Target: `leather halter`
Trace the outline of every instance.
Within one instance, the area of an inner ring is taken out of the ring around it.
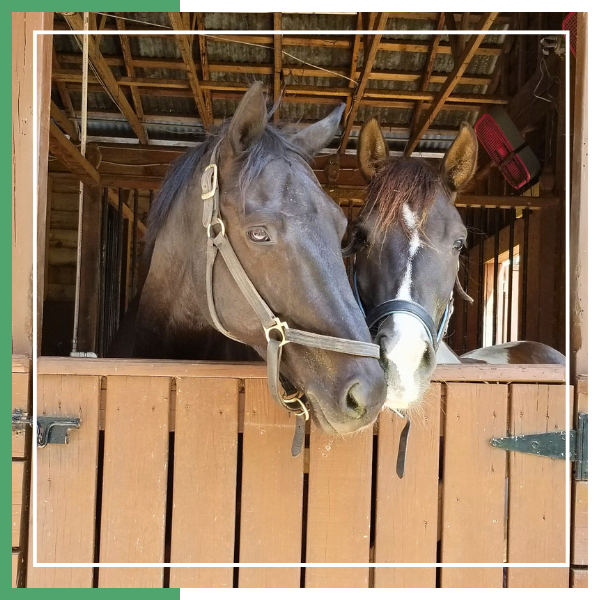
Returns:
[[[310,417],[302,392],[295,390],[286,382],[281,382],[280,365],[283,347],[289,343],[352,355],[380,359],[380,347],[376,344],[318,334],[292,328],[274,314],[256,289],[240,262],[226,234],[226,228],[220,213],[217,154],[219,143],[217,143],[212,152],[209,165],[205,168],[201,181],[203,208],[202,221],[207,233],[207,253],[206,282],[209,311],[214,325],[219,332],[233,340],[243,343],[225,328],[217,314],[214,300],[213,285],[213,273],[216,257],[219,252],[243,295],[258,317],[264,330],[267,346],[267,375],[269,392],[279,405],[297,415],[296,430],[292,446],[292,455],[297,456],[303,447],[305,430],[305,422]],[[284,386],[286,394],[282,395],[280,391],[280,383]]]
[[[373,336],[375,336],[383,321],[389,316],[402,313],[410,315],[419,320],[423,326],[426,332],[430,342],[436,352],[447,328],[449,320],[453,310],[453,294],[451,294],[446,306],[441,320],[438,326],[436,327],[433,319],[422,305],[410,300],[400,300],[396,299],[388,300],[378,305],[367,313],[364,308],[358,286],[356,269],[355,265],[356,259],[356,255],[354,255],[353,266],[353,291],[358,304],[365,317],[368,326]]]

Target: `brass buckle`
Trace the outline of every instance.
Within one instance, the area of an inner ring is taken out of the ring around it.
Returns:
[[[297,415],[304,415],[305,421],[309,421],[309,414],[308,409],[304,403],[299,396],[294,396],[290,398],[283,396],[282,398],[284,403],[287,404],[296,403],[300,406],[300,410],[296,410],[289,408],[290,411]]]
[[[270,336],[271,331],[278,331],[281,337],[281,340],[278,340],[281,347],[289,342],[286,338],[285,329],[289,328],[287,322],[282,322],[279,318],[275,318],[275,325],[268,327],[263,327],[266,337],[267,342],[270,342],[272,338]]]
[[[215,222],[211,223],[208,224],[206,228],[207,230],[207,235],[208,239],[216,237],[213,233],[212,229],[215,225],[219,225],[221,229],[220,233],[224,236],[225,236],[225,225],[221,218],[217,218]]]
[[[217,186],[218,180],[218,166],[214,163],[210,163],[206,168],[202,177],[201,186],[204,189],[206,183],[210,184],[210,191],[203,191],[201,195],[201,200],[206,200],[212,198],[215,194]]]

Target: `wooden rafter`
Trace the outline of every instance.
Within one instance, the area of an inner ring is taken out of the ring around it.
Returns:
[[[69,118],[72,120],[74,126],[78,129],[78,125],[74,109],[70,95],[66,87],[65,83],[61,81],[57,81],[57,86],[61,100]],[[61,69],[61,65],[59,56],[53,45],[52,52],[52,66],[53,72]],[[80,55],[80,65],[82,58]]]
[[[345,122],[344,129],[340,146],[340,154],[344,154],[347,146],[352,127],[357,115],[361,100],[365,92],[376,54],[383,34],[376,34],[369,37],[371,38],[368,50],[365,54],[360,78],[354,92],[351,103],[352,105]],[[383,12],[378,14],[374,25],[373,30],[380,31],[384,29],[388,18],[388,13]]]
[[[103,86],[118,107],[128,120],[134,132],[139,139],[141,143],[147,143],[148,140],[144,129],[134,110],[129,103],[127,99],[117,83],[111,69],[104,59],[95,40],[90,35],[89,46],[89,59],[94,67],[97,76],[100,80]],[[84,29],[82,17],[79,13],[62,13],[73,30],[80,31]],[[77,36],[77,37],[81,43],[81,36]]]
[[[436,93],[427,91],[415,90],[394,90],[374,88],[364,88],[362,95],[362,100],[375,99],[385,99],[393,103],[399,100],[406,100],[430,102],[436,97]],[[153,89],[160,90],[160,94],[167,90],[174,90],[189,91],[189,85],[185,80],[177,79],[167,80],[163,79],[122,77],[117,83],[121,86],[136,87],[140,89]],[[287,86],[284,95],[286,99],[300,95],[326,98],[327,97],[346,98],[348,94],[348,87],[302,86]],[[507,97],[485,94],[457,93],[448,98],[447,102],[479,105],[484,104],[505,104],[509,101]],[[248,85],[244,82],[216,81],[198,81],[198,87],[200,91],[207,90],[229,92],[247,92]],[[81,83],[81,73],[73,70],[64,71],[54,73],[54,80],[72,83]],[[182,97],[187,95],[181,92]]]
[[[422,77],[420,84],[420,91],[426,91],[431,81],[431,77],[437,53],[437,49],[441,40],[442,32],[432,38],[430,50],[428,55],[428,59]],[[411,133],[414,132],[419,122],[423,104],[423,100],[418,100],[413,111],[412,119],[410,129]],[[441,12],[436,24],[436,30],[441,31],[443,29],[445,21],[445,13]]]
[[[49,149],[53,156],[57,158],[69,171],[77,175],[85,184],[98,185],[100,180],[100,174],[63,133],[55,123],[51,121],[50,124]]]
[[[177,34],[176,38],[186,69],[189,85],[191,87],[194,99],[201,119],[205,128],[208,128],[212,124],[206,104],[203,90],[200,85],[195,64],[192,53],[192,48],[188,37],[182,34]],[[187,29],[182,18],[181,13],[169,12],[168,15],[174,31],[183,31]]]
[[[349,75],[349,90],[353,90],[356,84],[356,80],[359,76],[357,70],[358,57],[361,45],[361,40],[362,34],[358,33],[354,37],[352,48],[351,65]],[[361,31],[363,28],[363,13],[358,12],[357,15],[356,30]],[[351,106],[351,93],[349,93],[346,107],[344,113],[344,117],[343,122],[346,122]]]
[[[273,71],[273,66],[266,63],[241,63],[213,61],[208,66],[208,72],[270,75]],[[332,74],[347,75],[348,69],[331,67],[326,71],[308,66],[287,66],[282,66],[282,73],[286,75],[322,78],[331,78]],[[422,76],[419,72],[407,70],[371,70],[370,80],[401,81],[415,82],[420,80]],[[177,70],[186,70],[186,66],[180,61],[171,59],[153,58],[132,58],[131,65],[137,68],[149,68]],[[459,83],[471,85],[489,85],[492,78],[485,74],[468,74],[461,77]],[[73,53],[62,53],[58,55],[62,64],[81,66],[81,55]],[[433,72],[430,79],[430,83],[444,83],[448,74],[443,72]],[[104,58],[109,66],[126,66],[122,58],[115,56]],[[360,76],[361,72],[358,68],[353,73],[352,80]],[[209,79],[203,72],[203,80]]]
[[[79,134],[77,129],[64,113],[60,109],[51,99],[50,111],[50,115],[53,120],[62,128],[64,132],[68,134],[71,140],[79,141]]]
[[[459,36],[455,35],[449,35],[449,44],[451,49],[451,53],[456,63],[460,55],[459,40]],[[453,12],[448,12],[445,17],[446,29],[450,31],[455,31],[459,29],[458,25]]]
[[[126,70],[128,77],[135,78],[135,68],[133,64],[132,56],[128,36],[124,35],[119,35]],[[137,118],[143,123],[144,116],[142,103],[138,88],[131,87],[132,97]],[[123,32],[126,28],[124,19],[116,19],[118,29]],[[123,14],[120,12],[119,16]]]
[[[468,41],[455,66],[433,101],[431,106],[423,117],[422,122],[418,125],[414,134],[412,134],[405,151],[405,156],[410,156],[420,140],[441,110],[453,91],[462,75],[468,66],[477,49],[482,42],[486,34],[473,34]],[[495,19],[498,13],[485,13],[476,27],[477,30],[484,31],[489,30]]]
[[[463,12],[461,17],[460,30],[467,30],[469,25],[470,13],[468,12]],[[462,52],[466,43],[467,34],[462,35],[458,36],[458,46],[459,52]]]
[[[273,75],[274,79],[273,88],[273,96],[274,102],[278,102],[281,93],[282,83],[282,35],[274,34],[274,68]],[[274,15],[274,30],[278,31],[282,30],[282,13],[276,12]],[[279,118],[279,107],[278,105],[274,113],[274,119],[276,122]]]
[[[205,35],[199,35],[198,37],[200,56],[201,76],[204,81],[210,81],[210,68],[208,58],[208,52],[207,39]],[[212,94],[210,90],[205,90],[203,91],[207,113],[210,123],[214,123],[214,119],[212,107]],[[204,22],[204,13],[198,12],[196,15],[196,27],[199,31],[203,31],[205,29]]]

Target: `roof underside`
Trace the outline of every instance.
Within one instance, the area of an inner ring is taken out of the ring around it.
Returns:
[[[201,140],[204,128],[176,37],[159,33],[172,28],[168,13],[118,13],[126,30],[154,30],[160,34],[128,36],[133,72],[129,72],[119,32],[101,36],[100,49],[128,103],[134,107],[132,78],[144,82],[134,87],[139,91],[141,119],[150,144],[189,145]],[[337,36],[330,33],[319,36],[314,31],[351,31],[357,28],[357,14],[283,14],[281,24],[284,35],[281,62],[283,99],[278,116],[296,127],[325,117],[335,104],[351,99],[350,75],[357,83],[365,61],[363,46],[359,49],[353,72],[354,35]],[[416,19],[392,13],[385,24],[385,30],[399,33],[384,35],[375,55],[366,93],[361,100],[349,138],[348,149],[352,153],[360,124],[373,115],[378,117],[393,150],[402,151],[409,137],[416,103],[401,92],[436,92],[443,86],[444,76],[454,69],[455,61],[448,35],[442,35],[432,68],[432,79],[423,91],[421,77],[428,61],[432,36],[424,32],[437,28],[438,13],[419,13]],[[241,85],[223,90],[213,89],[207,92],[215,123],[232,116],[245,86],[260,79],[272,92],[274,85],[274,36],[260,33],[225,41],[212,32],[205,35],[206,45],[199,43],[199,35],[193,36],[192,51],[199,80]],[[91,75],[88,96],[88,140],[136,143],[138,139],[129,121],[118,108],[103,84]],[[493,25],[452,93],[464,96],[488,93],[511,17],[500,13]],[[462,102],[449,99],[443,106],[415,150],[422,153],[440,153],[449,146],[461,121],[474,123],[483,104],[472,99]],[[57,85],[61,80],[70,97],[76,117],[80,117],[81,95],[81,49],[74,35],[53,36],[59,70],[54,78],[52,97],[57,106],[67,111]],[[274,13],[201,13],[202,18],[189,17],[193,29],[227,31],[271,30],[274,26]],[[96,26],[108,31],[118,29],[115,14],[93,14]],[[470,29],[475,29],[482,15],[472,14],[464,21]],[[70,29],[63,16],[57,12],[54,29]],[[348,96],[323,93],[319,90],[348,89]],[[285,31],[311,31],[297,41]],[[406,30],[422,30],[424,34],[406,35]],[[208,77],[203,77],[202,58],[207,65]],[[338,138],[330,146],[334,150],[340,144]],[[321,39],[319,46],[310,42]]]

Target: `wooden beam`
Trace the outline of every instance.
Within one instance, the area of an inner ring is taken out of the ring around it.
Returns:
[[[192,90],[193,96],[205,129],[208,129],[212,124],[212,120],[207,109],[204,94],[199,81],[190,43],[187,36],[177,33],[176,37],[182,58],[186,66],[186,70],[189,84]],[[182,20],[181,13],[169,12],[168,15],[174,31],[181,31],[186,29]]]
[[[410,139],[404,154],[409,157],[423,135],[427,130],[441,110],[447,100],[458,83],[458,80],[462,75],[468,66],[477,49],[485,37],[485,34],[473,34],[469,40],[459,58],[455,67],[433,101],[432,105],[426,113],[421,123]],[[485,31],[489,29],[498,13],[485,13],[476,28],[481,31]]]
[[[203,35],[199,35],[198,37],[200,56],[201,74],[203,81],[210,81],[210,67],[208,59],[208,51],[207,38]],[[212,107],[212,94],[210,90],[204,90],[204,96],[207,113],[211,123],[215,122]],[[205,29],[204,24],[204,13],[198,12],[196,15],[196,24],[198,31],[202,31]]]
[[[574,124],[573,131],[570,224],[571,222],[570,251],[571,267],[570,272],[571,316],[571,352],[570,361],[572,372],[576,375],[588,374],[589,318],[588,279],[588,232],[590,224],[588,218],[588,68],[588,14],[580,11],[577,15],[577,58],[575,62]]]
[[[416,90],[394,90],[374,88],[366,88],[361,95],[364,100],[372,99],[405,100],[432,102],[436,97],[436,93],[432,92]],[[180,79],[162,79],[121,77],[116,83],[121,86],[135,88],[143,88],[161,90],[159,96],[163,94],[162,90],[176,90],[189,91],[189,83]],[[297,95],[325,97],[330,96],[342,99],[349,95],[349,89],[345,87],[307,86],[296,85],[286,87],[284,94],[285,98]],[[446,102],[470,103],[479,105],[484,104],[508,104],[510,99],[503,96],[484,94],[457,93],[447,98]],[[244,82],[218,81],[198,81],[197,87],[202,91],[209,90],[215,91],[240,92],[245,93],[249,86]],[[81,73],[73,70],[62,70],[54,73],[54,80],[72,83],[79,83],[82,78]]]
[[[112,71],[104,59],[95,40],[90,35],[89,46],[89,59],[93,66],[99,79],[112,99],[126,117],[136,135],[142,143],[147,143],[148,140],[144,129],[140,121],[116,81]],[[78,13],[62,13],[72,29],[80,31],[84,29],[81,15]],[[81,36],[76,36],[81,44]]]
[[[50,127],[49,150],[69,171],[77,175],[84,183],[92,185],[98,185],[100,180],[100,176],[98,172],[80,152],[78,148],[71,143],[54,122],[50,122]]]
[[[433,67],[442,35],[441,33],[440,33],[432,38],[428,59],[422,77],[420,84],[420,91],[427,91],[431,78]],[[418,100],[415,105],[413,112],[410,128],[411,135],[414,132],[419,122],[423,104],[423,100]],[[443,29],[445,21],[445,13],[441,12],[437,21],[435,29],[439,31]]]
[[[273,74],[273,65],[264,63],[238,63],[223,61],[213,61],[208,64],[208,72],[268,75]],[[348,76],[348,68],[333,68],[325,70],[308,66],[294,66],[282,65],[282,74],[301,77],[330,78],[335,74],[342,76]],[[403,70],[377,70],[373,69],[369,80],[402,81],[419,81],[423,75],[417,71]],[[186,66],[180,61],[170,59],[152,58],[137,58],[133,57],[131,63],[136,68],[148,68],[178,70],[186,70]],[[464,74],[460,79],[460,84],[477,85],[489,85],[492,79],[489,75],[481,74]],[[81,55],[74,53],[62,53],[58,55],[62,64],[73,64],[81,67]],[[449,75],[443,72],[432,72],[430,79],[431,83],[444,83]],[[119,57],[111,57],[106,56],[105,61],[111,66],[125,67],[125,61]],[[349,75],[353,79],[359,78],[362,72],[358,69]],[[210,79],[202,70],[202,76],[205,81]],[[200,36],[200,39],[206,41],[205,36]]]
[[[348,86],[350,90],[354,89],[356,85],[356,81],[359,76],[357,72],[357,65],[359,53],[361,45],[361,40],[362,34],[358,33],[354,37],[352,48],[351,65],[349,76],[350,80]],[[345,108],[343,122],[347,122],[348,115],[351,108],[351,95],[349,92],[348,96],[348,100]],[[357,17],[356,30],[358,31],[362,30],[364,21],[363,16],[363,13],[358,12]]]
[[[119,206],[119,195],[117,190],[112,187],[109,187],[108,192],[108,201],[114,208],[118,210]],[[123,217],[129,221],[134,222],[134,214],[130,207],[124,202],[122,205],[122,211]],[[145,225],[138,219],[138,235],[140,234],[145,235],[147,229]],[[130,185],[129,185],[128,189],[136,189]],[[104,185],[104,182],[101,183]]]
[[[128,77],[135,78],[135,68],[133,64],[132,56],[129,41],[129,37],[126,35],[119,35],[126,70]],[[132,97],[137,118],[143,123],[144,117],[143,108],[138,88],[131,87]],[[118,29],[121,31],[126,31],[125,20],[117,18],[116,20]],[[119,13],[119,15],[123,15],[123,13]]]
[[[274,34],[274,69],[273,74],[274,78],[273,91],[273,98],[274,102],[278,102],[280,98],[282,83],[282,42],[283,34]],[[278,31],[282,30],[282,13],[277,11],[274,15],[274,30]],[[278,105],[274,113],[274,119],[275,121],[279,120],[279,107]]]
[[[455,65],[458,60],[460,55],[458,36],[454,35],[448,35],[451,52],[455,62]],[[446,29],[449,31],[455,31],[459,29],[453,12],[448,12],[445,19],[446,23]]]
[[[61,127],[66,134],[68,134],[71,140],[78,141],[79,139],[78,130],[73,124],[67,117],[53,101],[51,101],[50,108],[50,115],[53,120]]]
[[[57,87],[64,107],[70,119],[72,119],[74,127],[78,127],[74,109],[70,95],[64,82],[57,81]],[[52,71],[60,70],[61,66],[59,57],[53,45],[52,52]],[[79,54],[79,65],[82,61],[82,56]]]
[[[112,359],[108,358],[89,359],[83,358],[75,360],[62,357],[39,357],[38,362],[38,375],[47,375],[146,376],[161,377],[223,377],[239,379],[266,378],[266,365],[261,362],[227,362],[150,360],[140,359]],[[540,383],[544,382],[561,383],[565,381],[565,367],[561,365],[531,365],[446,364],[438,365],[432,377],[432,381],[448,381],[528,382]]]
[[[381,33],[370,36],[370,43],[367,51],[364,56],[363,69],[351,101],[351,108],[346,119],[340,147],[340,154],[344,154],[347,146],[351,130],[357,114],[361,100],[365,92],[366,88],[378,48],[382,35]],[[380,31],[384,29],[389,13],[382,12],[377,15],[373,31]]]

